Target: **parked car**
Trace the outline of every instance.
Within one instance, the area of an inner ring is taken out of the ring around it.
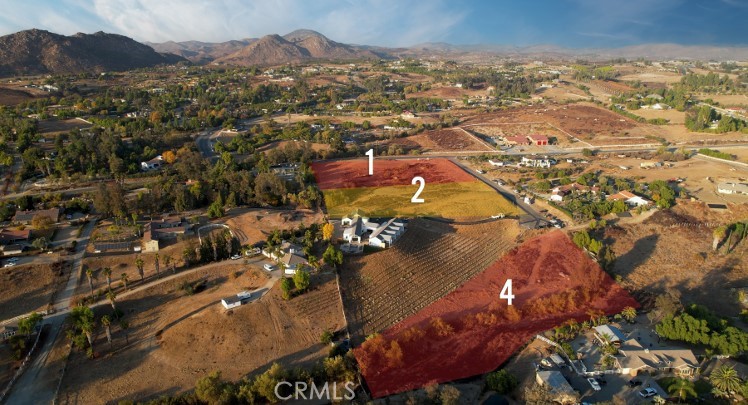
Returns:
[[[592,378],[587,378],[588,383],[589,383],[594,391],[600,391],[601,389],[601,387],[596,379]]]
[[[596,380],[600,385],[607,385],[607,380],[603,377],[597,377]]]
[[[237,260],[241,259],[241,255],[237,254],[235,254],[230,257],[231,260]]]
[[[644,398],[648,398],[656,395],[658,393],[652,388],[645,388],[645,389],[639,392],[639,395]]]
[[[643,382],[637,379],[632,379],[629,381],[629,385],[632,387],[641,386]]]
[[[264,264],[263,269],[267,271],[273,271],[277,268],[271,264],[267,263],[268,264]]]
[[[12,267],[16,265],[16,262],[7,262],[2,266],[5,268]]]

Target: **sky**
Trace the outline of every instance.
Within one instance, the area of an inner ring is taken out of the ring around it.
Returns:
[[[542,44],[576,48],[616,47],[648,43],[674,43],[686,45],[748,45],[748,0],[399,0],[31,0],[0,0],[0,36],[35,27],[67,36],[79,32],[91,33],[99,31],[122,34],[143,42],[155,42],[196,40],[210,42],[259,37],[269,34],[285,34],[299,28],[313,29],[339,42],[383,46],[410,46],[427,42],[446,42],[454,44],[489,44],[522,46]]]

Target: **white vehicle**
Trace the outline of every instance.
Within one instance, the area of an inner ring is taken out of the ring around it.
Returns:
[[[596,391],[600,391],[601,389],[600,385],[599,384],[596,379],[592,378],[587,378],[587,380],[595,392]]]
[[[16,263],[14,262],[7,262],[2,266],[5,268],[12,267],[16,265]]]
[[[656,395],[658,393],[652,388],[645,388],[645,389],[639,392],[639,395],[644,398],[648,398]]]
[[[237,260],[241,258],[241,255],[237,254],[235,254],[230,257],[231,260]]]
[[[505,214],[501,213],[500,214],[491,216],[492,219],[500,219],[505,217]]]
[[[271,264],[267,263],[268,264],[264,264],[263,269],[267,271],[273,271],[277,268]]]

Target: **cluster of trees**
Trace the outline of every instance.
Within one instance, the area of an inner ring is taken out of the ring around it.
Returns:
[[[612,66],[605,66],[593,67],[581,65],[576,65],[572,67],[575,71],[573,76],[575,80],[579,80],[586,81],[594,79],[601,80],[613,80],[621,74]]]
[[[572,239],[575,244],[579,247],[593,253],[603,269],[608,270],[612,269],[612,266],[616,259],[615,254],[610,247],[599,240],[591,236],[585,229],[574,233]],[[602,224],[602,229],[606,224]]]
[[[739,81],[730,79],[727,75],[721,75],[711,72],[704,75],[692,73],[683,76],[677,86],[689,91],[708,92],[729,92],[735,90],[742,89],[745,85]]]
[[[340,354],[327,357],[310,369],[300,368],[289,370],[277,363],[272,364],[268,370],[253,377],[245,377],[236,383],[223,380],[220,371],[214,371],[203,377],[196,382],[194,391],[176,396],[162,399],[163,403],[179,405],[185,405],[198,403],[213,404],[234,404],[277,403],[281,401],[276,395],[276,386],[281,382],[288,382],[292,385],[283,384],[278,389],[278,393],[283,397],[293,395],[293,388],[297,382],[307,384],[307,388],[313,383],[321,388],[324,383],[330,383],[329,387],[332,391],[332,382],[337,383],[338,392],[336,396],[341,397],[345,394],[343,383],[354,383],[356,378],[355,358],[351,354],[339,355]]]
[[[195,263],[208,263],[216,261],[221,261],[230,258],[231,255],[240,253],[241,249],[241,245],[238,239],[232,236],[227,229],[217,234],[215,233],[204,235],[197,250],[192,246],[185,247],[183,254],[186,263],[192,264]]]
[[[742,240],[748,236],[748,222],[737,222],[717,227],[714,231],[713,250],[717,250],[723,245],[728,253],[735,249]]]
[[[36,331],[36,327],[40,324],[43,318],[41,314],[34,312],[28,316],[21,319],[17,325],[17,333],[9,339],[10,346],[15,360],[20,360],[30,348],[28,345],[31,335]]]
[[[735,160],[735,156],[731,154],[712,149],[706,148],[702,148],[698,150],[699,155],[700,154],[726,160]]]
[[[728,320],[716,316],[704,307],[693,304],[677,315],[668,315],[655,327],[659,336],[668,339],[685,341],[689,343],[705,345],[719,354],[738,355],[748,350],[748,334],[730,324]]]
[[[721,133],[737,131],[741,131],[747,128],[746,122],[742,120],[735,118],[725,114],[719,114],[714,109],[707,105],[703,105],[695,110],[687,113],[685,121],[686,128],[692,131],[699,132],[708,132]],[[712,121],[717,121],[717,128],[712,128]]]

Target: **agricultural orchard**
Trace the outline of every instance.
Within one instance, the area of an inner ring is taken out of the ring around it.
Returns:
[[[409,224],[409,229],[393,247],[387,250],[349,260],[341,272],[341,285],[344,297],[345,309],[354,343],[359,344],[366,336],[383,330],[413,314],[457,288],[494,262],[513,246],[519,232],[515,221],[498,221],[477,225],[449,225],[423,219],[414,219]]]

